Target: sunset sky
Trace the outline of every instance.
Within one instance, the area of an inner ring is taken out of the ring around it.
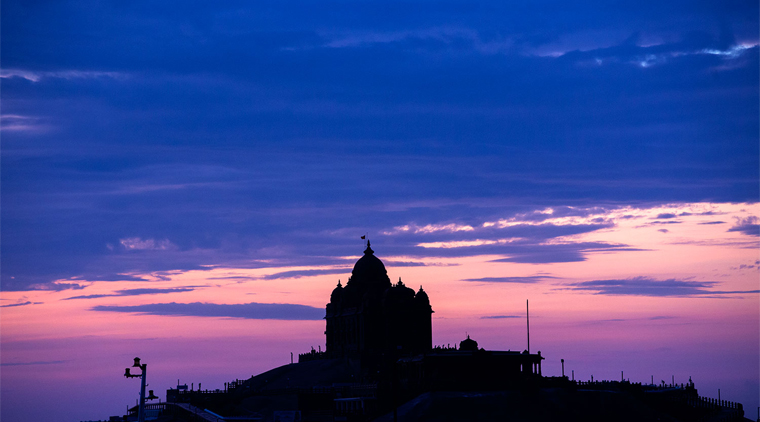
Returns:
[[[2,1],[0,23],[1,174],[0,415],[3,421],[78,421],[124,414],[139,396],[139,381],[122,377],[136,355],[148,364],[148,387],[161,396],[179,381],[214,389],[289,362],[291,356],[324,346],[324,306],[339,279],[345,282],[365,247],[365,234],[393,280],[424,287],[433,303],[433,343],[453,345],[469,334],[485,349],[522,350],[526,347],[525,300],[531,304],[531,351],[542,351],[544,375],[560,375],[560,358],[577,379],[620,379],[686,382],[691,376],[702,396],[741,401],[751,418],[760,402],[760,188],[758,3],[753,1],[507,2],[224,2],[224,6],[191,2]]]

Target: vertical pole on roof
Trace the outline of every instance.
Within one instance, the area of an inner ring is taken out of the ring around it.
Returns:
[[[529,327],[530,329],[529,322],[529,302],[526,298],[526,312],[527,332],[527,350],[529,354],[530,352],[530,342]]]

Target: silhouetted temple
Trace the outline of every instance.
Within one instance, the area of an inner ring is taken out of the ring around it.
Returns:
[[[396,285],[392,284],[382,261],[376,257],[368,242],[364,254],[356,263],[345,287],[340,282],[330,295],[330,301],[326,306],[326,350],[299,354],[299,362],[328,359],[344,359],[352,362],[361,377],[377,382],[377,375],[394,366],[409,388],[424,390],[434,385],[458,386],[499,385],[510,385],[541,374],[542,353],[532,354],[527,351],[488,351],[479,348],[476,341],[468,337],[460,343],[460,347],[432,348],[432,309],[428,295],[421,286],[417,294],[400,280]]]
[[[644,385],[626,380],[581,382],[569,379],[563,372],[561,377],[543,377],[541,352],[486,350],[468,336],[454,347],[432,347],[432,309],[428,295],[421,287],[416,293],[401,281],[392,285],[385,267],[368,243],[364,254],[356,263],[345,286],[339,282],[326,305],[326,349],[300,354],[298,362],[284,365],[248,379],[226,383],[224,390],[195,390],[184,385],[167,391],[167,403],[151,405],[150,410],[163,413],[160,422],[195,421],[201,420],[351,422],[406,420],[460,421],[465,420],[578,421],[616,421],[635,422],[653,420],[689,421],[696,420],[740,421],[744,413],[741,404],[700,397],[691,381],[686,385]],[[125,420],[137,420],[135,407]]]
[[[432,335],[431,314],[433,313],[428,296],[421,286],[417,294],[399,279],[398,284],[392,285],[384,265],[375,255],[368,242],[363,256],[356,263],[345,287],[340,284],[333,290],[326,308],[326,357],[332,358],[355,357],[365,359],[376,359],[382,356],[401,356],[425,353],[432,349]]]

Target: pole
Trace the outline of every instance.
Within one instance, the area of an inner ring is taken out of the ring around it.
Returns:
[[[530,352],[530,345],[529,326],[529,302],[526,298],[526,312],[527,332],[527,350],[529,354]]]
[[[146,380],[147,364],[143,364],[141,368],[140,368],[142,372],[141,377],[141,389],[139,407],[138,422],[145,422],[145,398]]]
[[[720,403],[720,389],[718,389],[718,400]]]
[[[574,382],[574,370],[572,370],[572,379]]]
[[[564,359],[561,359],[562,372],[562,376],[563,378],[565,377],[564,368]]]

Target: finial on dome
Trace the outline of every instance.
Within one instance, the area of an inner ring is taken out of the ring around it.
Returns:
[[[367,242],[367,247],[365,251],[363,252],[366,254],[372,254],[375,252],[371,249],[370,245],[370,241],[368,239]]]
[[[337,286],[338,287],[342,287],[340,279],[339,280]]]
[[[423,288],[421,284],[419,290],[419,291],[423,291]]]
[[[404,286],[403,282],[402,281],[400,276],[399,279],[397,286]]]

